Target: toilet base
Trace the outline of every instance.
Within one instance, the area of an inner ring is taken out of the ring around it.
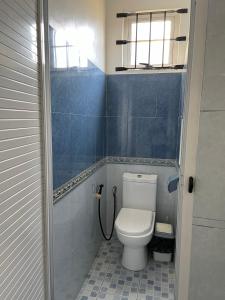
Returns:
[[[148,251],[146,246],[138,247],[133,248],[128,246],[124,246],[122,258],[122,265],[126,268],[133,271],[138,271],[143,269],[146,267],[148,260]]]

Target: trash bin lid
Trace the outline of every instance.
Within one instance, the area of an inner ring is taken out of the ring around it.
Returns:
[[[170,224],[162,223],[158,223],[157,221],[155,228],[155,236],[161,237],[164,238],[174,238],[173,226]]]

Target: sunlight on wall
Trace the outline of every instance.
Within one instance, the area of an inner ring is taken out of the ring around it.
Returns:
[[[90,60],[96,55],[94,49],[94,32],[90,27],[86,26],[82,26],[77,28],[71,27],[64,29],[59,29],[55,31],[53,38],[53,44],[54,68],[70,68],[75,67],[84,68],[88,67],[88,60]]]
[[[83,1],[75,0],[49,0],[49,25],[53,30],[51,38],[52,38],[51,44],[58,47],[56,49],[52,49],[55,54],[52,58],[51,65],[58,69],[78,68],[85,68],[93,65],[105,72],[105,26],[103,26],[105,19],[105,0],[87,0]]]

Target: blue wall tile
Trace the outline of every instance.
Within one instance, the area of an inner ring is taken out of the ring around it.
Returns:
[[[96,125],[95,123],[96,133],[96,161],[103,159],[105,157],[106,139],[106,118],[104,117],[96,117],[95,119]]]
[[[72,177],[77,175],[96,161],[96,133],[95,128],[93,125],[93,121],[94,117],[83,116],[79,115],[72,115],[71,118],[72,135],[71,142],[71,146],[72,158],[71,162],[72,166]]]
[[[70,78],[66,72],[60,71],[62,72],[52,71],[51,74],[51,94],[52,112],[66,113],[70,113],[71,112],[70,91]]]
[[[166,124],[164,119],[160,118],[129,118],[128,135],[128,143],[129,147],[128,152],[128,156],[141,157],[148,157],[161,158],[162,156],[166,156],[167,146],[167,137]]]
[[[106,107],[106,75],[92,64],[90,67],[83,70],[70,69],[66,70],[55,70],[51,72],[52,111],[53,117],[53,141],[54,189],[63,184],[97,161],[103,158],[105,154],[105,133],[106,123],[105,119]]]
[[[174,121],[174,130],[169,129],[168,125],[168,119],[164,118],[160,118],[130,118],[128,124],[128,152],[127,156],[141,157],[162,158],[166,159],[169,158],[174,158],[174,154],[176,153],[176,148],[177,144],[176,142],[177,136],[176,134],[177,120]],[[169,126],[173,126],[171,123]]]
[[[100,70],[96,70],[96,68],[92,68],[81,71],[77,71],[73,69],[64,71],[51,71],[51,83],[52,105],[52,111],[54,112],[93,115],[101,116],[105,115],[106,105],[105,90],[106,92],[105,83],[105,74]]]
[[[157,79],[157,116],[160,117],[165,116],[169,116],[170,118],[177,117],[179,113],[180,107],[181,79],[181,75],[173,74],[174,73],[170,74],[162,74],[164,75]]]
[[[63,154],[61,155],[53,154],[53,188],[55,189],[71,179],[72,174],[71,157],[70,155]]]
[[[106,140],[107,146],[106,144],[107,150],[107,155],[112,156],[126,156],[127,152],[127,122],[126,118],[120,117],[107,117],[107,131]]]
[[[72,158],[71,145],[71,114],[66,114],[52,113],[52,131],[53,153],[53,174],[54,188],[61,185],[70,179],[71,175],[71,162]]]
[[[127,91],[129,100],[129,116],[136,117],[156,117],[156,111],[157,89],[157,76],[136,75],[138,76],[130,75],[127,77],[128,85]]]
[[[109,75],[107,79],[107,140],[106,155],[160,158],[164,159],[168,158],[175,159],[177,156],[177,152],[179,132],[181,91],[181,73],[160,73],[162,74]],[[119,118],[112,118],[113,115],[120,116]]]
[[[128,90],[128,86],[127,77],[123,75],[119,75],[113,76],[107,76],[107,116],[122,116],[127,115],[128,107],[128,96],[127,92]]]
[[[87,93],[87,101],[85,110],[86,114],[90,115],[101,116],[105,116],[106,110],[106,77],[104,73],[100,71],[95,70],[94,74],[91,74],[88,79],[88,85],[87,87],[86,85]],[[87,85],[87,81],[86,84]]]
[[[106,155],[113,156],[130,156],[160,158],[176,158],[179,148],[179,142],[181,98],[181,73],[126,75],[110,75],[106,77],[104,73],[91,64],[89,68],[82,70],[51,71],[52,91],[53,132],[54,188],[58,187]]]
[[[58,154],[67,153],[67,155],[70,151],[71,139],[71,115],[69,114],[65,114],[53,113],[52,116],[52,126],[53,142],[53,146],[55,149],[55,153]]]
[[[70,113],[77,114],[84,114],[87,107],[87,105],[88,85],[87,84],[89,80],[88,72],[86,71],[82,71],[84,72],[70,72],[72,73],[69,79],[68,80],[69,88],[69,92],[68,94],[69,98],[68,100],[70,104]],[[61,107],[58,108],[61,109]]]

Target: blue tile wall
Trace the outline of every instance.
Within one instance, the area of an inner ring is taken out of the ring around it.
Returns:
[[[52,116],[53,138],[53,160],[54,188],[58,187],[78,174],[85,169],[105,156],[105,121],[106,99],[105,95],[106,87],[106,78],[104,73],[96,67],[90,64],[89,68],[81,69],[55,70],[51,71]]]
[[[53,143],[53,160],[54,188],[57,188],[106,155],[111,156],[125,156],[173,159],[177,158],[179,148],[180,120],[182,101],[182,73],[119,75],[110,75],[106,77],[104,73],[90,63],[87,69],[52,70],[51,75],[52,101]]]
[[[175,159],[177,156],[177,150],[179,143],[179,134],[181,91],[181,73],[160,73],[155,74],[139,74],[111,75],[107,76],[107,116],[106,121],[107,125],[106,140],[106,154],[110,156],[122,156],[145,157],[168,159]]]

